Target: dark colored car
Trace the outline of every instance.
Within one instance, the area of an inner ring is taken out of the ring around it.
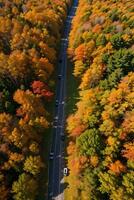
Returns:
[[[65,139],[65,135],[61,135],[61,140],[64,141]]]
[[[58,77],[58,79],[61,79],[62,77],[63,76],[59,74]]]
[[[49,157],[50,160],[53,160],[54,156],[54,152],[50,152]]]
[[[59,102],[60,101],[56,100],[55,106],[58,107]]]

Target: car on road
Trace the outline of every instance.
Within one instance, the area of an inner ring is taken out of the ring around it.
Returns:
[[[52,197],[53,196],[53,192],[50,192],[49,195],[49,197]]]
[[[60,101],[56,100],[55,106],[58,107],[59,102]]]
[[[58,116],[55,116],[54,119],[56,122],[58,120]]]
[[[68,168],[64,168],[63,171],[64,176],[68,176]]]
[[[61,135],[61,140],[64,141],[65,139],[65,135]]]
[[[60,73],[58,76],[59,81],[62,77],[62,75]]]
[[[49,157],[50,160],[53,160],[54,156],[54,152],[50,152]]]
[[[54,192],[50,192],[48,195],[51,200],[54,200],[53,193]]]
[[[53,124],[53,128],[57,128],[57,120],[59,119],[54,119]]]
[[[57,129],[55,128],[58,128],[58,126],[54,124],[53,127],[53,128]]]
[[[70,15],[66,18],[72,19],[73,17],[74,16]]]
[[[65,104],[65,101],[62,101],[62,104]]]
[[[62,75],[60,73],[58,76],[59,81],[62,77]]]
[[[68,38],[62,38],[61,41],[68,41]]]
[[[55,116],[53,121],[53,125],[56,125],[58,121],[58,116]]]
[[[62,63],[62,59],[59,59],[59,63]]]

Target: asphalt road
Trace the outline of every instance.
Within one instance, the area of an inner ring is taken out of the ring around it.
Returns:
[[[48,200],[54,199],[57,200],[63,200],[64,198],[64,191],[65,187],[64,183],[63,170],[65,166],[64,161],[64,143],[61,139],[61,135],[64,135],[65,121],[65,106],[66,88],[66,84],[68,84],[66,79],[67,69],[67,54],[68,38],[71,26],[71,22],[73,17],[75,14],[77,8],[78,0],[74,0],[73,6],[68,14],[68,16],[65,23],[65,27],[63,35],[61,41],[61,47],[59,55],[59,60],[60,60],[58,68],[58,74],[61,75],[61,79],[58,80],[57,88],[56,93],[56,100],[58,100],[58,106],[55,107],[55,114],[54,118],[58,117],[57,121],[54,123],[53,132],[53,140],[51,148],[51,152],[53,152],[54,156],[53,160],[50,160],[49,167],[49,174],[48,195]],[[51,193],[51,198],[50,196]]]

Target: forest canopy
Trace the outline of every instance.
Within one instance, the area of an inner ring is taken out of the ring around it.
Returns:
[[[104,1],[88,0],[79,0],[78,9],[72,23],[72,29],[70,33],[69,42],[68,54],[74,64],[73,74],[79,81],[79,102],[77,99],[76,110],[67,118],[67,128],[69,140],[67,151],[68,153],[68,166],[70,174],[67,180],[69,185],[66,191],[69,200],[120,200],[133,200],[134,196],[134,108],[134,6],[132,1],[128,0],[108,0]]]
[[[54,73],[57,70],[56,65],[60,39],[68,9],[71,4],[71,0],[36,0],[0,0],[0,200],[9,200],[13,199],[18,200],[32,200],[39,199],[40,180],[42,169],[45,168],[47,175],[46,163],[44,163],[41,152],[41,147],[42,141],[46,140],[47,130],[50,125],[50,116],[47,108],[52,106],[51,101],[54,95],[55,83],[55,78]]]

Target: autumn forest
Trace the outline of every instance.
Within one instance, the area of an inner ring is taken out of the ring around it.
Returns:
[[[134,0],[79,0],[75,15],[72,20],[69,38],[66,39],[68,43],[67,53],[68,59],[67,68],[72,68],[73,73],[68,76],[73,77],[73,81],[67,80],[67,84],[78,85],[74,90],[71,96],[66,98],[65,111],[68,100],[77,90],[78,96],[75,97],[75,103],[66,118],[65,129],[65,163],[68,170],[68,175],[63,179],[67,185],[64,189],[65,200],[134,200],[134,84]],[[40,196],[41,180],[44,176],[43,173],[48,174],[48,166],[50,161],[48,148],[42,143],[47,139],[50,147],[52,142],[50,132],[52,132],[54,107],[57,82],[58,69],[57,65],[59,57],[60,45],[63,32],[68,13],[73,4],[73,0],[0,0],[0,200],[43,200]],[[44,196],[48,192],[49,182],[47,174],[44,181],[46,182]],[[46,159],[41,155],[46,154]]]
[[[67,10],[70,5],[70,0],[37,0],[39,1],[31,0],[1,0],[0,3],[0,200],[9,200],[13,199],[18,200],[31,200],[38,199],[39,187],[39,182],[41,169],[45,167],[45,163],[42,161],[40,145],[48,127],[50,126],[49,113],[46,107],[51,106],[51,101],[54,95],[55,84],[54,73],[56,66],[57,53],[64,22],[67,14]]]
[[[67,180],[69,187],[66,192],[69,200],[134,200],[134,71],[134,1],[126,0],[102,0],[98,1],[94,0],[80,0],[76,15],[73,20],[71,34],[70,32],[68,54],[74,64],[73,74],[79,82],[79,100],[77,100],[75,111],[67,118],[67,128],[69,140],[69,144],[67,148],[68,158],[68,166],[70,170],[70,174]]]

